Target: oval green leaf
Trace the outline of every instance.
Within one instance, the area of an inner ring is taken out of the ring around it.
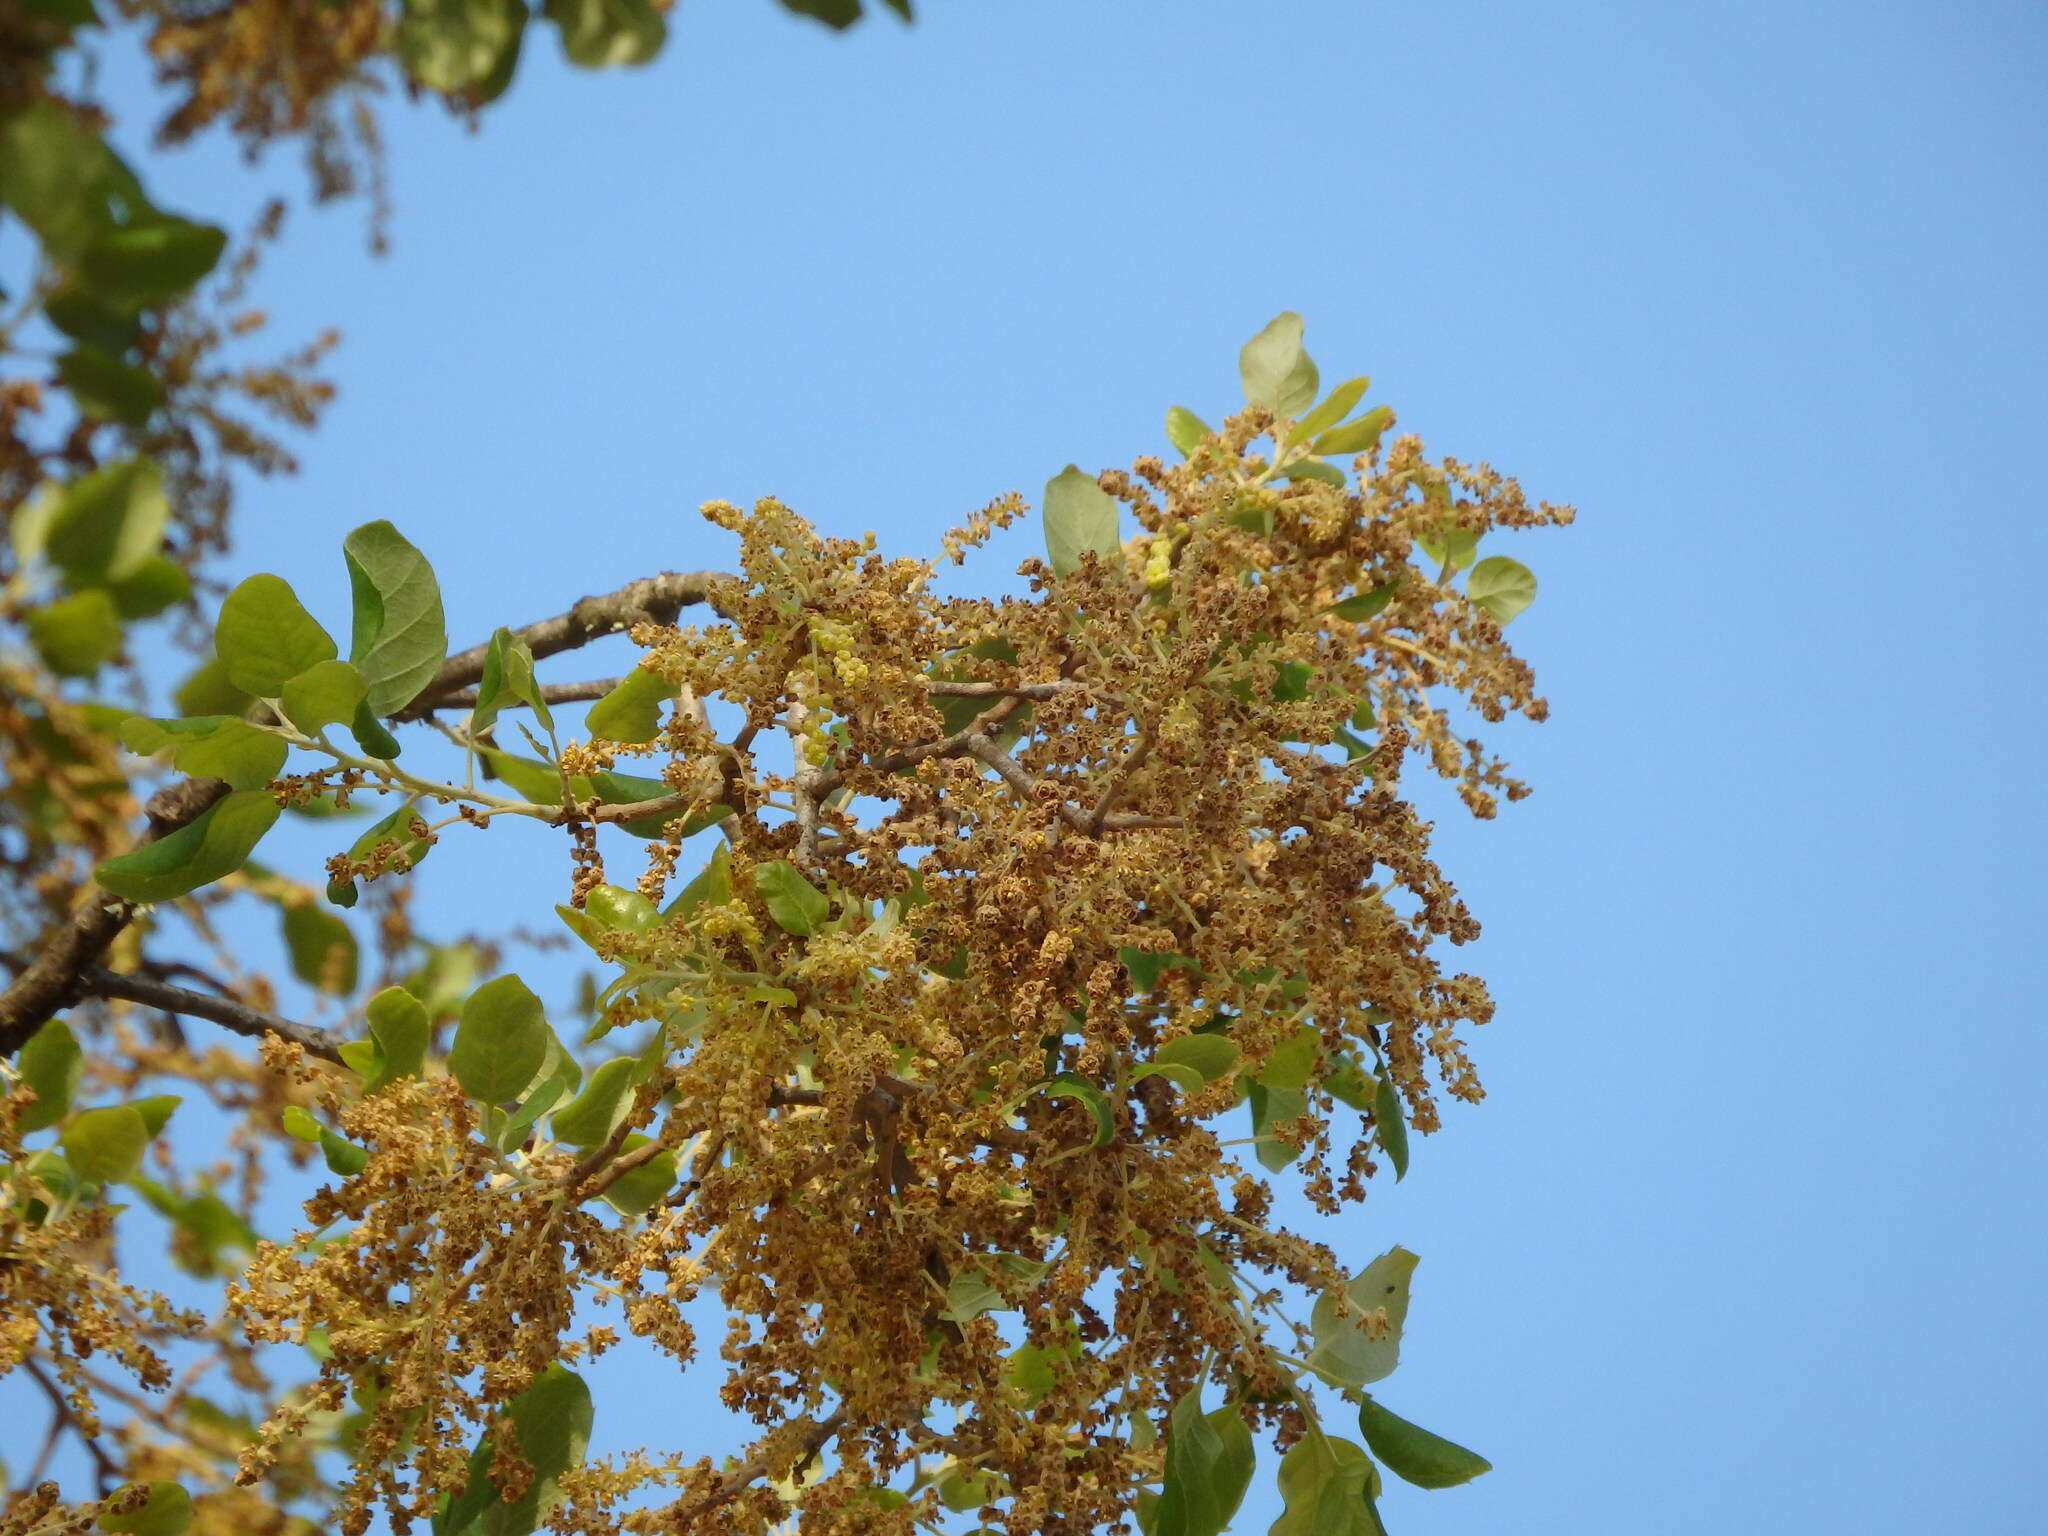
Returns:
[[[22,1048],[16,1061],[25,1083],[37,1093],[36,1102],[21,1111],[15,1126],[19,1133],[28,1134],[58,1123],[68,1113],[82,1069],[82,1052],[69,1026],[62,1019],[53,1019],[43,1024]]]
[[[320,662],[335,659],[336,643],[299,602],[290,584],[274,574],[260,573],[244,580],[224,599],[215,630],[215,650],[231,683],[259,698],[277,698],[288,681]]]
[[[770,916],[785,931],[796,936],[809,936],[825,921],[830,909],[830,899],[816,887],[789,861],[777,860],[758,865],[754,872],[755,888]]]
[[[1473,566],[1467,581],[1467,597],[1502,625],[1509,623],[1533,603],[1537,590],[1536,580],[1528,568],[1519,562],[1504,556],[1490,556]]]
[[[1437,1489],[1461,1485],[1490,1470],[1491,1463],[1474,1452],[1403,1419],[1367,1395],[1360,1408],[1359,1423],[1369,1448],[1396,1474],[1419,1487]]]
[[[1282,418],[1297,418],[1314,403],[1319,383],[1318,370],[1303,347],[1303,323],[1300,314],[1285,310],[1242,346],[1239,362],[1241,380],[1247,404],[1266,407]]]
[[[351,585],[353,615],[350,659],[366,680],[368,709],[376,716],[390,716],[409,704],[437,673],[447,653],[444,611],[438,583],[425,556],[387,521],[379,520],[358,527],[345,538],[343,548]]]
[[[484,1104],[508,1103],[518,1098],[532,1083],[546,1056],[551,1035],[540,1000],[516,974],[508,974],[479,986],[464,1003],[446,1065],[470,1098]]]
[[[157,902],[175,898],[239,870],[252,850],[280,815],[275,799],[264,788],[231,792],[194,821],[163,838],[101,862],[95,869],[95,880],[107,891],[133,902]]]
[[[1071,464],[1047,482],[1043,506],[1044,535],[1050,564],[1055,572],[1064,575],[1080,568],[1084,553],[1093,552],[1106,562],[1114,562],[1120,554],[1118,535],[1118,507],[1116,501],[1099,487],[1093,477]]]

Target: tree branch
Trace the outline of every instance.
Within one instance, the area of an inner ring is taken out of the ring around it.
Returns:
[[[302,1046],[309,1054],[342,1065],[339,1039],[327,1029],[303,1024],[249,1006],[229,998],[215,996],[139,976],[91,968],[80,977],[80,991],[84,995],[123,1000],[173,1013],[207,1019],[245,1037],[258,1038],[269,1034]]]
[[[538,684],[538,691],[545,703],[554,704],[592,701],[603,698],[622,682],[622,677],[565,683]],[[409,718],[415,712],[474,707],[478,699],[478,690],[474,687],[463,689],[423,704],[418,700],[407,708],[406,714]],[[525,707],[526,700],[504,700],[508,708]]]
[[[46,1021],[76,1000],[78,983],[134,917],[136,908],[89,881],[80,893],[68,925],[43,940],[37,954],[0,996],[0,1057],[12,1056]],[[157,791],[144,806],[150,825],[139,842],[151,843],[195,820],[230,791],[227,783],[218,779],[187,779]]]
[[[671,624],[684,606],[711,602],[710,591],[717,582],[733,579],[721,572],[701,571],[689,573],[667,572],[633,581],[611,593],[586,596],[562,614],[511,631],[527,643],[536,659],[579,647],[606,635],[623,631],[640,622]],[[392,718],[401,720],[420,719],[443,707],[448,695],[479,683],[489,647],[486,642],[448,658],[421,694]]]

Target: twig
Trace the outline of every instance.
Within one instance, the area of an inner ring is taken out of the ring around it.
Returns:
[[[0,996],[0,1056],[12,1056],[46,1021],[75,1000],[78,979],[93,966],[135,915],[136,907],[89,881],[79,895],[68,925],[43,941],[39,953]],[[197,819],[230,791],[226,781],[208,778],[184,780],[156,792],[144,806],[150,825],[140,842],[154,842]]]
[[[524,641],[537,659],[578,647],[641,622],[672,623],[684,606],[711,602],[712,587],[731,578],[720,572],[703,571],[688,573],[667,572],[630,582],[613,592],[583,597],[565,613],[511,631]],[[489,646],[483,643],[448,658],[421,694],[393,718],[403,720],[423,718],[442,706],[449,695],[480,683]]]
[[[337,1064],[343,1063],[339,1039],[326,1029],[299,1023],[249,1006],[230,998],[218,997],[131,974],[119,974],[94,967],[80,977],[80,989],[84,995],[124,1000],[176,1014],[203,1018],[252,1039],[272,1035],[302,1046],[309,1054]]]
[[[50,1402],[57,1422],[71,1429],[84,1446],[93,1462],[97,1495],[104,1497],[110,1486],[119,1480],[119,1467],[100,1444],[96,1436],[85,1429],[62,1392],[32,1357],[21,1360],[22,1367]]]

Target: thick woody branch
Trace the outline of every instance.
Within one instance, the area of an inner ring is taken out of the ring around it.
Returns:
[[[60,930],[43,938],[37,954],[0,996],[0,1056],[12,1056],[47,1020],[76,1000],[78,983],[134,917],[135,907],[89,881],[79,896],[71,918]],[[141,842],[153,842],[193,821],[228,793],[229,786],[220,779],[187,779],[158,791],[144,806],[150,825]]]
[[[709,602],[713,586],[730,578],[720,572],[702,571],[687,573],[667,572],[633,581],[611,593],[584,597],[562,614],[521,627],[511,632],[526,643],[537,659],[579,647],[642,622],[672,624],[683,607]],[[421,719],[444,705],[448,696],[480,682],[488,649],[487,642],[448,658],[421,694],[394,718]]]
[[[290,1020],[227,998],[204,993],[139,976],[91,968],[80,977],[81,995],[127,1001],[180,1015],[203,1018],[251,1039],[271,1035],[301,1045],[310,1055],[341,1064],[340,1041],[331,1031]]]
[[[617,677],[576,682],[539,684],[537,689],[543,701],[551,705],[556,704],[594,701],[603,698],[624,680]],[[478,690],[473,687],[435,698],[431,702],[423,704],[417,701],[407,709],[408,714],[418,710],[435,711],[444,709],[473,708],[478,700]],[[525,700],[506,700],[507,708],[527,707]]]

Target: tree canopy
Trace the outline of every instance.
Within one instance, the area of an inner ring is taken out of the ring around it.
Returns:
[[[923,555],[823,533],[778,501],[705,503],[707,570],[655,573],[451,650],[438,576],[398,525],[372,520],[341,541],[350,612],[311,613],[278,575],[227,576],[234,478],[291,466],[250,410],[316,424],[326,340],[253,365],[248,290],[275,212],[244,238],[157,206],[107,141],[79,61],[106,40],[89,0],[32,0],[6,25],[0,204],[38,243],[1,340],[0,501],[7,509],[0,705],[0,905],[8,964],[0,1018],[0,1376],[21,1372],[52,1411],[41,1452],[16,1435],[0,1532],[317,1530],[756,1532],[1097,1531],[1133,1518],[1148,1536],[1217,1536],[1266,1458],[1286,1505],[1275,1533],[1377,1533],[1382,1471],[1437,1489],[1487,1471],[1479,1455],[1401,1418],[1376,1390],[1398,1363],[1415,1253],[1348,1253],[1273,1219],[1278,1180],[1331,1216],[1408,1167],[1411,1134],[1438,1128],[1438,1096],[1481,1097],[1464,1032],[1493,1011],[1482,981],[1447,964],[1479,927],[1438,863],[1403,771],[1425,764],[1480,818],[1526,793],[1471,725],[1546,712],[1503,630],[1535,597],[1530,570],[1482,540],[1570,519],[1487,466],[1431,457],[1357,376],[1326,389],[1289,312],[1242,346],[1243,401],[1209,422],[1173,406],[1162,453],[1050,477],[1036,508],[1044,539],[1009,595],[942,596],[935,577],[1030,514],[1017,494],[994,498]],[[174,100],[165,140],[220,122],[253,143],[300,137],[323,194],[375,183],[370,89],[395,78],[476,113],[510,81],[530,19],[588,67],[645,63],[669,25],[645,0],[237,2],[210,10],[131,2]],[[510,963],[511,935],[425,932],[409,891],[510,817],[560,835],[531,889],[589,955],[586,993],[545,1002]],[[716,1379],[742,1435],[594,1455],[586,1361],[618,1348]],[[168,1226],[172,1264],[217,1288],[217,1306],[188,1311],[127,1277],[145,1211]],[[640,654],[623,677],[546,679],[557,658],[624,630]],[[332,834],[324,869],[267,863],[266,835],[288,816]],[[234,951],[222,923],[269,912],[280,961]],[[42,1476],[63,1435],[88,1453],[90,1490]],[[301,1200],[295,1226],[265,1220],[271,1183]],[[181,1136],[183,1102],[202,1100],[220,1135]],[[139,660],[183,648],[190,664],[174,682]],[[843,27],[853,1],[788,7]],[[283,1005],[299,992],[328,1000],[324,1024]]]

